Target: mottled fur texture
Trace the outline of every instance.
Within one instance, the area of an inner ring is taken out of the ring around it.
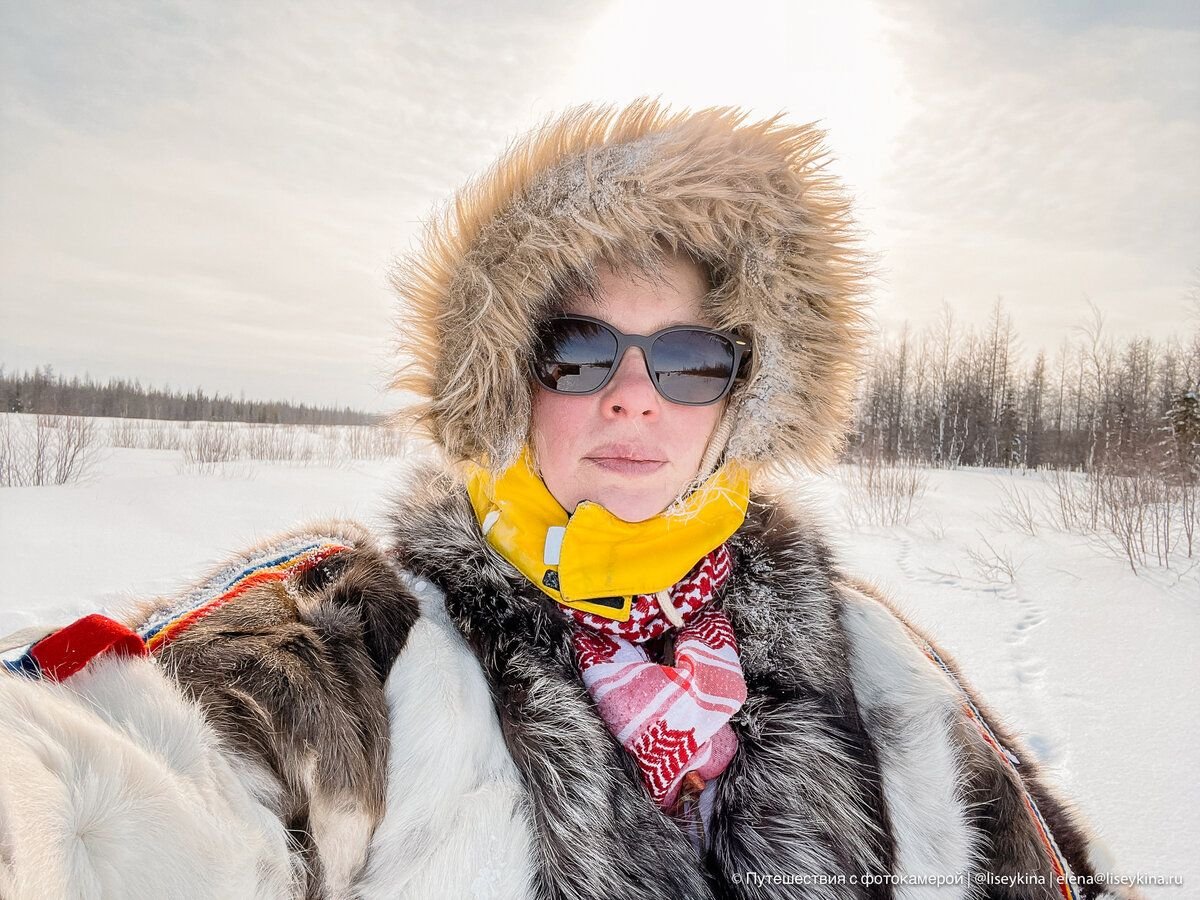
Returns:
[[[842,577],[814,528],[762,497],[755,498],[747,522],[730,542],[736,566],[721,599],[738,636],[749,697],[731,723],[740,739],[739,753],[718,782],[710,842],[700,860],[681,827],[652,804],[631,761],[604,725],[580,682],[564,618],[555,604],[527,582],[481,539],[468,502],[452,476],[415,478],[424,487],[401,500],[393,514],[398,563],[442,589],[446,612],[474,655],[490,688],[501,733],[527,791],[527,814],[512,826],[531,828],[539,898],[854,897],[1053,897],[1056,888],[921,887],[886,885],[805,886],[737,883],[747,872],[815,875],[952,874],[963,871],[1051,874],[1012,776],[966,718],[957,689],[921,652],[920,641],[882,600],[868,595]],[[1090,834],[1023,755],[1020,777],[1033,793],[1076,874],[1088,875]],[[995,729],[1022,755],[1025,750],[989,716]]]
[[[292,533],[326,535],[351,547],[296,576],[258,586],[189,627],[162,651],[159,661],[233,751],[267,769],[280,785],[278,816],[285,822],[308,866],[308,896],[341,893],[363,864],[370,835],[382,812],[385,789],[387,720],[382,686],[419,610],[365,529],[343,521]],[[294,535],[272,538],[271,545]]]
[[[646,100],[624,109],[581,105],[516,143],[486,174],[463,189],[429,225],[420,249],[397,266],[393,281],[400,299],[398,351],[409,362],[394,382],[421,400],[409,410],[453,460],[486,459],[499,470],[513,461],[525,439],[531,411],[530,358],[536,324],[570,291],[594,286],[598,261],[653,273],[667,250],[689,255],[707,268],[714,287],[704,302],[705,312],[721,327],[741,329],[753,339],[752,374],[730,398],[732,432],[727,453],[754,467],[825,464],[833,458],[849,414],[865,334],[860,296],[865,271],[851,223],[848,202],[826,167],[821,131],[809,125],[789,125],[778,118],[757,122],[730,108],[674,113]]]
[[[351,547],[283,581],[261,583],[197,621],[164,647],[153,663],[141,660],[121,664],[145,669],[161,682],[143,698],[150,705],[159,696],[163,710],[202,722],[211,765],[228,763],[287,835],[282,864],[292,875],[287,897],[342,897],[364,863],[371,834],[383,811],[387,754],[387,716],[382,686],[418,614],[418,605],[368,533],[353,523],[335,522],[298,530],[253,547],[240,558],[246,561],[294,537],[317,535]],[[115,866],[106,849],[106,831],[97,828],[75,855],[90,859],[87,867],[123,875],[122,892],[143,875],[139,868]],[[133,759],[144,733],[158,731],[167,743],[193,741],[195,737],[174,732],[169,717],[146,714],[151,723],[120,739]],[[19,689],[69,698],[82,675],[60,685],[30,682]],[[154,848],[179,839],[180,835],[138,834],[152,871]],[[165,600],[140,606],[127,617],[129,625],[141,624]],[[70,796],[74,770],[58,772]],[[186,819],[188,803],[182,799],[175,814]],[[227,827],[236,835],[246,824],[232,820]],[[93,700],[95,718],[102,719],[107,711]],[[136,692],[121,702],[132,705],[140,701]],[[111,788],[119,793],[127,786],[119,782]]]

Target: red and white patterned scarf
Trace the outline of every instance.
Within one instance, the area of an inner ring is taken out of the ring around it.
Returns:
[[[746,700],[746,690],[733,629],[725,613],[709,604],[730,573],[732,561],[724,544],[703,558],[694,569],[670,590],[670,604],[682,625],[673,625],[655,594],[634,597],[630,618],[623,623],[574,609],[567,609],[574,621],[573,644],[583,681],[611,732],[636,760],[651,796],[662,809],[673,808],[685,781],[694,792],[725,770],[738,748],[737,738],[727,722]],[[676,626],[673,666],[651,663],[642,644],[660,637]]]

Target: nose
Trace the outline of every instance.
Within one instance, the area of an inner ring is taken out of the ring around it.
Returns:
[[[662,400],[650,378],[644,356],[639,348],[633,347],[627,351],[601,396],[602,412],[605,418],[618,419],[623,417],[634,418],[644,421],[658,419]]]

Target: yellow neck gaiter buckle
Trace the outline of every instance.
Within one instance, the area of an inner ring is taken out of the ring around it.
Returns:
[[[483,466],[471,465],[467,481],[468,494],[486,541],[542,591],[562,605],[623,622],[629,618],[633,595],[656,593],[674,586],[699,560],[733,535],[745,520],[749,496],[749,471],[739,463],[725,463],[681,504],[650,519],[635,523],[624,522],[596,502],[584,501],[569,516],[533,470],[527,449],[513,465],[496,477]]]

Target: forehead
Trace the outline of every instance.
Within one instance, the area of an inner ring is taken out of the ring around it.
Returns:
[[[708,278],[700,267],[686,258],[674,257],[666,261],[660,271],[650,272],[624,269],[618,270],[604,264],[597,267],[597,275],[594,292],[575,292],[566,298],[563,312],[588,315],[605,320],[625,332],[647,334],[672,325],[687,324],[713,325],[703,308],[703,300],[708,290]]]

